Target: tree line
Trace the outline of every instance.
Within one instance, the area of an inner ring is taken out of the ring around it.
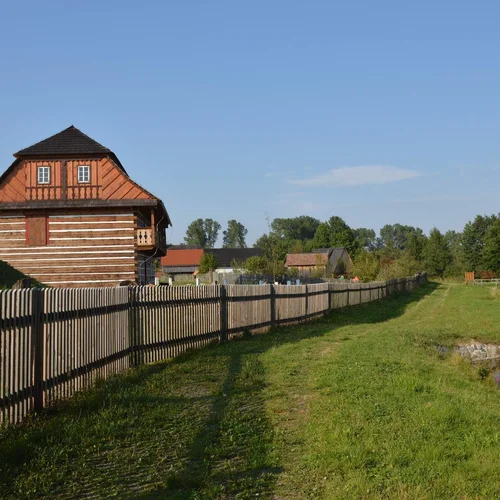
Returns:
[[[218,222],[208,218],[204,219],[199,218],[195,220],[188,226],[184,239],[184,244],[188,246],[194,246],[209,249],[213,248],[218,238],[221,226]],[[246,236],[248,232],[244,225],[233,219],[228,221],[227,228],[223,233],[223,248],[246,248]]]
[[[420,228],[397,223],[384,225],[378,234],[371,228],[351,228],[340,216],[332,216],[326,222],[306,215],[292,218],[275,218],[269,225],[269,231],[256,240],[254,246],[264,249],[264,257],[253,258],[246,266],[249,272],[268,272],[274,275],[284,270],[283,265],[287,253],[309,252],[316,248],[346,247],[354,263],[354,271],[362,280],[385,279],[407,276],[419,271],[427,271],[431,277],[459,277],[469,270],[484,277],[500,276],[500,215],[477,215],[474,220],[467,223],[461,232],[453,231],[441,232],[435,227],[427,234]],[[185,244],[213,248],[221,228],[219,223],[210,219],[198,219],[191,223],[186,232]],[[237,220],[229,220],[223,235],[223,247],[245,248],[247,229]]]

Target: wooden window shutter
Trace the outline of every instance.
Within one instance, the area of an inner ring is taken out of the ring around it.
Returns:
[[[46,216],[27,216],[26,219],[26,241],[28,246],[46,246],[48,242],[48,236],[47,238],[48,228],[48,222]]]

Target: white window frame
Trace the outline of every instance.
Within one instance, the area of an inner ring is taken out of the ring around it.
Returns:
[[[90,183],[90,166],[88,165],[79,165],[77,168],[77,177],[78,183],[86,183],[86,184]]]
[[[38,166],[37,169],[37,184],[50,184],[50,166],[45,165],[43,166]]]

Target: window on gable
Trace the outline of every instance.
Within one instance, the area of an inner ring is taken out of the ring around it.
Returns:
[[[38,184],[49,184],[50,182],[50,167],[48,166],[41,166],[37,168],[37,180]]]
[[[78,166],[78,182],[81,183],[89,183],[90,181],[90,166]]]

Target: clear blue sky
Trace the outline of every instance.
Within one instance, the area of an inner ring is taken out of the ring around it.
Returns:
[[[323,219],[339,214],[350,226],[380,229],[384,224],[400,222],[424,228],[459,229],[476,214],[500,211],[500,3],[494,2],[421,1],[417,2],[382,1],[353,2],[273,0],[245,2],[92,0],[84,2],[33,1],[3,2],[0,8],[0,159],[3,171],[11,163],[12,153],[73,124],[115,152],[133,178],[164,200],[174,224],[168,235],[171,242],[181,242],[189,222],[197,217],[217,219],[223,226],[233,217],[249,228],[249,244],[267,229],[265,218],[311,215]]]

